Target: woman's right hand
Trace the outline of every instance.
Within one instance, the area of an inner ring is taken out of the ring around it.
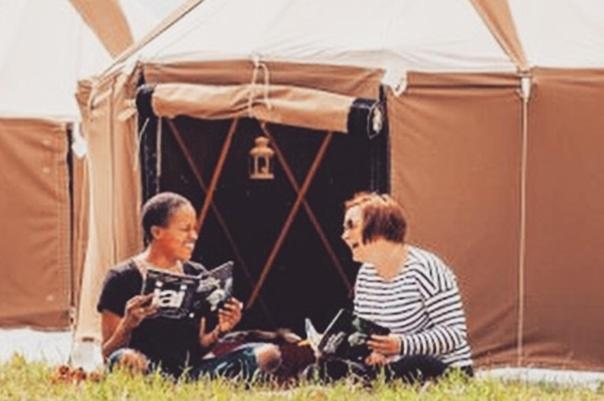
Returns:
[[[224,305],[218,312],[218,326],[219,334],[225,334],[231,331],[240,321],[242,317],[243,303],[231,296]]]
[[[144,295],[137,295],[128,300],[125,307],[124,320],[124,324],[131,330],[139,326],[144,319],[156,313],[157,311],[157,306],[152,303],[153,293],[151,293]]]

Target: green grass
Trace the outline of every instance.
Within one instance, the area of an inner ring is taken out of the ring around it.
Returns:
[[[348,382],[325,386],[307,383],[285,390],[269,385],[255,385],[249,388],[237,383],[224,380],[206,381],[191,383],[174,383],[157,375],[133,377],[123,372],[107,375],[98,382],[84,381],[78,384],[52,381],[55,368],[39,363],[28,363],[18,356],[0,366],[0,401],[66,400],[91,401],[103,400],[120,401],[138,400],[143,401],[206,401],[257,400],[325,401],[329,400],[344,401],[378,400],[382,401],[407,400],[432,400],[437,401],[464,400],[499,400],[503,401],[520,400],[526,401],[569,400],[585,401],[604,400],[604,386],[595,391],[584,388],[572,388],[549,385],[534,385],[496,380],[465,380],[459,377],[451,377],[438,383],[422,387],[378,382],[370,389]]]

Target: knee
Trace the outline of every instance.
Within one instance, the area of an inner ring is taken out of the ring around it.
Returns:
[[[277,369],[281,363],[281,353],[278,346],[271,344],[265,344],[255,349],[256,357],[259,369],[265,371],[271,372]]]
[[[127,348],[122,348],[112,353],[108,359],[108,369],[111,371],[117,368],[123,370],[136,374],[149,372],[149,362],[145,355],[133,349]]]

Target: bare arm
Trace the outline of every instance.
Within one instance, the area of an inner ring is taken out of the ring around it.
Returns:
[[[103,310],[101,317],[102,339],[102,355],[106,358],[113,352],[129,344],[132,331],[147,317],[155,313],[157,309],[155,305],[150,305],[144,306],[151,300],[152,294],[145,295],[136,295],[127,302],[124,316],[122,317],[108,310]]]
[[[200,345],[204,348],[209,348],[219,339],[221,335],[218,324],[212,331],[207,331],[206,323],[207,323],[205,318],[201,318],[200,328],[199,335],[199,341]]]
[[[205,317],[201,319],[199,335],[199,341],[202,347],[208,348],[214,344],[219,339],[221,335],[231,331],[241,319],[243,304],[235,298],[232,298],[226,302],[225,306],[219,310],[218,319],[218,323],[213,330],[207,332],[206,321]]]

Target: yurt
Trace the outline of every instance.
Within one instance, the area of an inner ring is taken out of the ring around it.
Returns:
[[[343,201],[358,190],[389,191],[403,204],[409,221],[409,241],[439,253],[457,272],[468,317],[470,339],[477,367],[517,366],[597,371],[604,369],[603,325],[599,315],[604,296],[597,283],[603,262],[601,228],[604,224],[604,166],[599,153],[603,143],[601,106],[604,102],[604,4],[598,1],[446,0],[412,0],[404,1],[196,0],[185,4],[178,14],[120,57],[92,86],[84,111],[89,148],[91,211],[77,330],[78,336],[99,338],[99,319],[94,307],[106,270],[142,249],[138,219],[141,202],[164,189],[183,193],[199,208],[199,239],[193,258],[211,266],[232,258],[238,270],[237,293],[245,303],[249,327],[289,327],[300,333],[305,316],[321,327],[337,309],[348,301],[356,269],[340,240]],[[250,168],[259,135],[270,139],[272,179],[256,180]]]

